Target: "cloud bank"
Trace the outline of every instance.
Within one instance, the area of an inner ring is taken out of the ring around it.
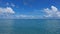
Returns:
[[[21,15],[17,15],[15,16],[19,19],[39,19],[43,17],[39,15],[29,15],[19,14]]]
[[[38,14],[40,10],[35,13],[35,15],[31,15],[30,13],[30,15],[20,14],[16,15],[16,12],[10,7],[8,7],[4,8],[0,7],[0,18],[7,19],[41,19],[50,18],[55,19],[56,18],[60,18],[60,12],[58,8],[54,6],[51,6],[51,8],[47,8],[43,9],[44,14],[42,16],[41,14],[37,15],[36,14],[37,12]],[[8,4],[8,3],[7,2],[7,4]]]

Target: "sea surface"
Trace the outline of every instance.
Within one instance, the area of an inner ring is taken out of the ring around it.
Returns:
[[[0,34],[60,34],[60,20],[58,19],[54,20],[56,19],[0,19]]]

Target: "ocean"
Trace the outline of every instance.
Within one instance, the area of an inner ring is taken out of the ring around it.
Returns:
[[[1,19],[0,22],[0,34],[60,34],[60,20],[58,19]]]

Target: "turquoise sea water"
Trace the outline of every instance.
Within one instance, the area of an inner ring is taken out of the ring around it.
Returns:
[[[6,20],[7,19],[2,20],[4,19],[0,20],[0,34],[60,34],[60,20],[55,20],[43,19],[21,19],[9,20],[8,19]]]

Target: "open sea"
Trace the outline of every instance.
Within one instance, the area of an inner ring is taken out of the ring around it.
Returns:
[[[0,34],[60,34],[60,20],[59,19],[53,20],[55,19],[1,19],[0,22]]]

